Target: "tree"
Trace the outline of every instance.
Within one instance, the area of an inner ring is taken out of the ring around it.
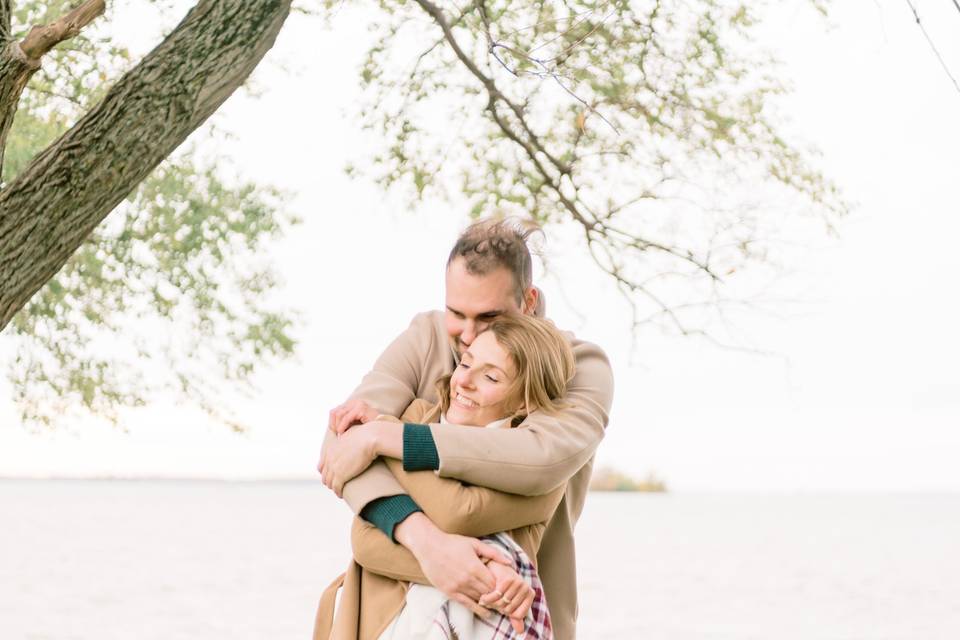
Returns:
[[[118,347],[113,342],[131,316],[161,328],[164,320],[181,321],[192,329],[187,344],[162,346],[170,363],[189,351],[193,359],[171,370],[171,384],[209,410],[216,408],[206,372],[189,364],[207,360],[227,381],[244,382],[261,359],[291,353],[290,318],[264,305],[262,295],[273,286],[270,268],[242,261],[288,222],[276,213],[277,193],[251,184],[229,186],[211,166],[198,166],[185,153],[156,168],[239,87],[272,45],[290,10],[290,1],[201,0],[152,52],[125,72],[112,86],[105,87],[107,74],[129,66],[126,51],[93,36],[93,21],[106,9],[103,1],[88,0],[67,11],[66,2],[0,2],[0,144],[6,151],[0,195],[0,328],[7,326],[24,339],[12,370],[24,416],[47,421],[73,401],[113,418],[116,406],[141,404],[148,388],[134,367],[117,365],[149,356],[140,340]]]
[[[436,196],[468,198],[471,216],[510,214],[532,219],[549,232],[576,229],[582,247],[634,306],[633,326],[658,321],[684,334],[706,335],[713,311],[736,298],[742,277],[778,260],[772,235],[788,221],[782,201],[829,227],[848,208],[833,184],[816,169],[811,152],[790,139],[775,99],[786,90],[775,61],[752,41],[758,20],[754,4],[698,0],[682,3],[568,0],[517,2],[486,0],[444,4],[379,0],[368,5],[378,36],[360,72],[368,96],[360,119],[384,144],[367,168],[385,189],[403,189],[413,201]],[[176,388],[211,409],[215,407],[194,357],[204,351],[224,379],[243,383],[260,361],[291,353],[290,318],[263,302],[273,277],[268,268],[247,269],[236,251],[250,253],[287,224],[277,213],[277,194],[252,184],[230,186],[217,171],[179,155],[159,164],[235,90],[267,51],[290,10],[290,1],[201,0],[158,47],[108,88],[99,73],[128,67],[124,52],[85,36],[105,3],[88,0],[68,12],[65,2],[0,2],[0,144],[6,151],[0,200],[0,323],[31,341],[13,365],[22,407],[42,420],[42,406],[28,391],[41,385],[100,413],[143,401],[144,382],[115,363],[146,356],[146,346],[134,340],[121,355],[101,348],[133,315],[138,326],[174,319],[187,325],[191,339],[167,354]],[[344,2],[323,0],[318,11],[331,16]],[[236,284],[230,293],[218,281],[225,271]],[[53,72],[37,70],[42,57],[54,61]]]
[[[750,301],[741,290],[750,273],[777,262],[776,232],[790,223],[789,210],[798,208],[827,229],[848,209],[835,185],[812,164],[814,153],[791,141],[775,101],[786,89],[775,60],[754,42],[759,3],[706,0],[667,4],[657,0],[539,0],[527,2],[476,0],[456,4],[417,0],[405,3],[378,1],[377,40],[369,50],[361,72],[368,98],[361,112],[362,123],[384,142],[365,169],[386,189],[402,189],[413,202],[438,195],[469,198],[472,216],[510,214],[534,220],[549,232],[571,228],[599,270],[614,281],[633,306],[633,329],[652,322],[686,335],[716,336],[708,328],[727,303]],[[437,124],[457,134],[437,135]],[[813,9],[826,12],[823,2],[811,2]],[[340,4],[327,0],[328,12]]]

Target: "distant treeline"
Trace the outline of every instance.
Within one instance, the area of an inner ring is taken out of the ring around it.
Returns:
[[[636,492],[666,492],[667,488],[665,482],[657,477],[654,473],[648,473],[644,478],[639,480],[631,477],[624,473],[608,467],[594,471],[590,486],[590,491],[613,491]]]

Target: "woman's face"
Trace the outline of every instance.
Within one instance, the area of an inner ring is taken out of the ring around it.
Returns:
[[[518,407],[518,400],[506,397],[516,375],[515,365],[509,355],[496,340],[493,332],[485,331],[477,336],[462,356],[459,364],[452,375],[450,383],[450,405],[445,417],[452,424],[483,426],[491,422],[512,415]]]

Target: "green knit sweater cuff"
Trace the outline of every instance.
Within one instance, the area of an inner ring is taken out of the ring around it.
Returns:
[[[407,471],[439,470],[439,457],[430,427],[428,425],[412,423],[404,423],[403,434],[403,468]]]
[[[373,500],[361,509],[360,516],[378,528],[395,542],[394,533],[396,526],[413,513],[423,511],[408,494],[401,495],[389,496]]]

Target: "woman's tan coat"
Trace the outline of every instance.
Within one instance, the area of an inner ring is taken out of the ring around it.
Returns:
[[[405,548],[394,543],[373,525],[355,516],[351,534],[354,557],[347,569],[323,594],[318,609],[314,631],[314,640],[376,640],[402,608],[409,582],[429,584],[413,555]],[[483,535],[507,531],[535,563],[544,528],[563,497],[565,487],[561,486],[544,495],[527,497],[464,484],[459,481],[442,478],[432,471],[405,472],[400,461],[387,459],[386,464],[400,484],[436,525],[445,531],[465,535]],[[401,418],[407,422],[429,423],[439,421],[439,407],[424,400],[415,400]],[[337,587],[342,588],[339,605],[333,615]]]

